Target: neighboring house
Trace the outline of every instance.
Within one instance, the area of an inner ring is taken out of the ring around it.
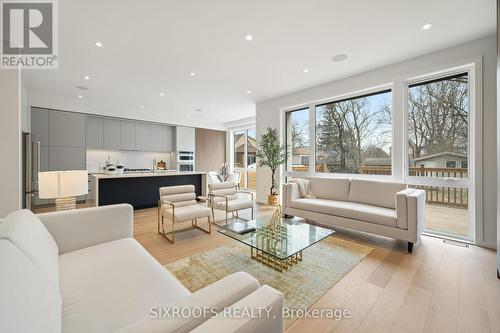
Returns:
[[[468,162],[466,154],[450,152],[443,152],[413,159],[413,167],[434,168],[467,168],[467,164]]]
[[[292,149],[292,165],[309,165],[309,148],[307,147],[297,147]]]
[[[235,167],[244,167],[245,142],[245,135],[235,135],[234,151],[235,157]],[[248,162],[247,160],[248,167],[251,165],[256,163],[256,139],[249,136],[247,138],[247,154]]]

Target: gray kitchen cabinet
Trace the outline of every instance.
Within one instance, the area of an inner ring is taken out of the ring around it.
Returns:
[[[78,147],[85,147],[86,143],[86,132],[85,128],[86,116],[82,114],[68,112],[54,111],[50,111],[49,116],[49,127],[50,145],[53,146]]]
[[[114,119],[103,119],[103,148],[108,149],[115,150],[119,150],[121,147],[121,121]]]
[[[161,144],[162,146],[161,151],[166,152],[171,152],[175,151],[175,143],[174,128],[171,126],[162,126],[161,129],[162,133],[161,134]]]
[[[86,148],[97,149],[104,149],[104,119],[96,117],[86,117]]]
[[[150,125],[143,123],[136,123],[135,126],[136,132],[135,130],[136,135],[135,139],[136,145],[136,149],[139,150],[144,151],[148,151],[149,149],[149,131]]]
[[[136,150],[136,123],[131,121],[120,121],[121,131],[121,133],[120,146],[122,150]]]
[[[50,164],[49,146],[41,146],[40,149],[40,171],[42,172],[46,171],[50,171]]]
[[[156,125],[149,125],[149,150],[155,152],[159,152],[163,150],[162,147],[162,126]]]
[[[35,142],[39,141],[41,145],[48,146],[49,144],[49,111],[44,109],[35,108],[31,108],[31,126],[32,140]]]
[[[72,147],[50,146],[49,154],[50,158],[50,165],[49,167],[51,171],[78,170],[86,170],[86,149],[83,147]]]
[[[177,126],[176,129],[176,150],[179,151],[183,151],[194,152],[195,150],[195,128],[189,127]]]

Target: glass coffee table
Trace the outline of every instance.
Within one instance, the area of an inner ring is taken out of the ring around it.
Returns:
[[[268,216],[249,221],[241,218],[234,219],[255,227],[255,231],[242,234],[232,231],[227,227],[223,226],[217,231],[220,233],[249,246],[251,257],[281,272],[298,263],[303,260],[302,251],[320,241],[333,234],[335,231],[306,223],[304,219],[298,218],[281,218],[279,222],[271,226],[271,218]]]

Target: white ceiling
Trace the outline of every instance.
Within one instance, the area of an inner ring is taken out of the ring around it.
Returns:
[[[97,112],[204,127],[220,128],[222,123],[254,115],[256,103],[309,87],[410,58],[495,33],[495,0],[380,0],[374,1],[364,0],[257,0],[247,1],[225,0],[172,1],[88,0],[59,0],[60,20],[60,61],[58,70],[31,70],[24,75],[28,91],[35,96],[45,96],[34,100],[49,101],[55,95],[76,111]],[[330,59],[341,52],[350,56],[346,62],[334,63]],[[433,24],[432,29],[424,31],[419,28],[428,21]],[[77,84],[91,88],[88,92],[77,90]],[[97,39],[105,45],[100,49],[93,45]],[[246,34],[254,36],[251,42],[245,40]],[[86,75],[92,77],[88,82],[82,78]]]

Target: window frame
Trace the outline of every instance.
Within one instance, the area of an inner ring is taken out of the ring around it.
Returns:
[[[354,173],[332,173],[316,172],[316,107],[322,105],[373,95],[385,92],[391,92],[391,96],[394,96],[394,82],[391,82],[364,89],[342,94],[332,97],[281,109],[281,114],[280,119],[281,125],[280,127],[284,129],[281,133],[281,142],[286,145],[287,130],[287,113],[300,110],[309,109],[309,166],[308,171],[293,171],[289,170],[290,157],[281,171],[284,178],[289,177],[306,177],[329,178],[345,178],[381,180],[392,180],[394,176],[395,153],[391,153],[391,175],[356,174]],[[392,121],[391,125],[392,135],[392,146],[395,141],[394,134],[395,129],[394,110],[394,98],[392,98],[391,109],[391,113]]]
[[[239,172],[241,177],[244,177],[244,189],[254,191],[257,189],[248,189],[248,173],[254,172],[255,174],[257,171],[257,167],[253,169],[248,167],[248,130],[255,130],[256,139],[257,141],[257,134],[256,127],[254,124],[252,125],[232,128],[229,132],[230,137],[229,141],[230,145],[230,156],[229,171],[230,173]],[[234,139],[237,132],[243,132],[244,142],[244,146],[243,167],[235,167],[235,143]]]
[[[468,138],[468,145],[467,160],[469,161],[471,157],[476,156],[476,147],[474,146],[477,140],[474,136],[477,136],[478,130],[476,126],[477,118],[482,116],[477,114],[476,105],[475,87],[476,71],[474,63],[465,65],[433,73],[421,75],[415,78],[408,79],[404,81],[404,108],[403,157],[403,179],[407,184],[416,185],[421,185],[425,183],[430,186],[436,185],[432,182],[428,182],[421,177],[409,175],[409,126],[408,122],[409,112],[409,90],[413,86],[436,82],[444,79],[462,74],[467,73],[469,89],[469,103]],[[475,169],[471,166],[468,170],[468,178],[464,179],[453,179],[441,178],[443,184],[450,187],[463,187],[474,186]]]
[[[291,154],[291,152],[288,148],[290,145],[288,142],[288,119],[287,115],[292,113],[295,112],[304,111],[308,110],[309,131],[310,132],[310,126],[311,122],[310,117],[310,112],[309,107],[302,107],[300,108],[292,109],[285,112],[284,115],[284,124],[285,122],[284,129],[285,129],[284,134],[284,138],[283,143],[288,146],[287,147],[289,153],[288,156],[287,161],[285,164],[285,171],[291,173],[298,173],[303,175],[304,171],[293,171],[292,168],[293,164],[292,163],[292,158],[293,154]],[[311,136],[308,132],[309,136],[308,140],[309,148],[309,161],[310,162],[311,150],[311,144],[310,142]],[[309,162],[309,168],[310,167],[310,163]]]
[[[404,97],[403,102],[404,108],[403,157],[403,181],[409,185],[434,186],[440,186],[454,188],[465,188],[468,192],[469,231],[470,235],[466,237],[452,236],[451,238],[473,243],[484,239],[482,235],[483,230],[483,219],[481,206],[482,202],[482,130],[481,126],[482,122],[482,99],[481,101],[482,88],[481,84],[482,78],[482,63],[481,58],[475,58],[474,61],[465,64],[418,76],[403,81]],[[432,180],[425,177],[409,176],[409,132],[408,128],[409,104],[409,92],[410,86],[421,83],[425,83],[434,81],[467,72],[469,89],[469,124],[467,161],[468,167],[468,178],[449,178],[435,177]],[[434,231],[430,234],[439,235],[446,238],[450,238],[450,235]],[[427,234],[427,229],[422,231]],[[475,163],[468,163],[472,160]]]
[[[315,130],[316,131],[317,121],[316,123],[317,108],[330,104],[359,99],[367,97],[389,93],[391,94],[391,148],[393,144],[394,140],[393,134],[394,130],[394,126],[393,125],[394,121],[393,112],[393,92],[391,88],[385,89],[379,89],[362,94],[356,95],[349,97],[339,99],[332,101],[326,102],[319,104],[315,104],[314,110]],[[350,177],[354,175],[375,176],[371,174],[349,173],[331,172],[315,172],[313,173],[318,174],[341,175],[346,177]],[[392,177],[393,171],[393,159],[392,148],[391,151],[391,175],[376,175],[379,176]],[[315,155],[314,153],[315,169],[316,167],[316,139],[315,137],[314,145]]]
[[[470,106],[471,128],[470,143],[467,164],[470,175],[469,210],[470,208],[471,239],[465,240],[473,243],[486,244],[483,232],[483,213],[481,208],[483,201],[483,174],[482,170],[483,150],[483,89],[482,85],[483,75],[483,59],[481,55],[474,55],[450,59],[436,64],[429,63],[417,68],[405,69],[402,74],[398,72],[388,72],[389,77],[379,79],[368,76],[367,80],[373,88],[353,91],[364,83],[355,77],[348,80],[335,89],[340,92],[334,97],[310,99],[303,99],[304,93],[298,97],[292,96],[286,100],[288,105],[276,106],[279,113],[280,140],[284,145],[286,132],[285,123],[286,112],[309,107],[309,113],[310,163],[308,172],[289,172],[284,165],[280,169],[280,182],[282,183],[289,177],[348,178],[403,182],[411,185],[412,181],[408,176],[408,140],[407,135],[408,85],[420,81],[429,81],[432,77],[437,78],[460,72],[469,71]],[[343,174],[315,173],[315,105],[345,98],[376,90],[386,89],[391,88],[392,94],[392,176],[357,174]],[[325,89],[322,88],[318,91],[305,94],[305,96],[324,96]]]

